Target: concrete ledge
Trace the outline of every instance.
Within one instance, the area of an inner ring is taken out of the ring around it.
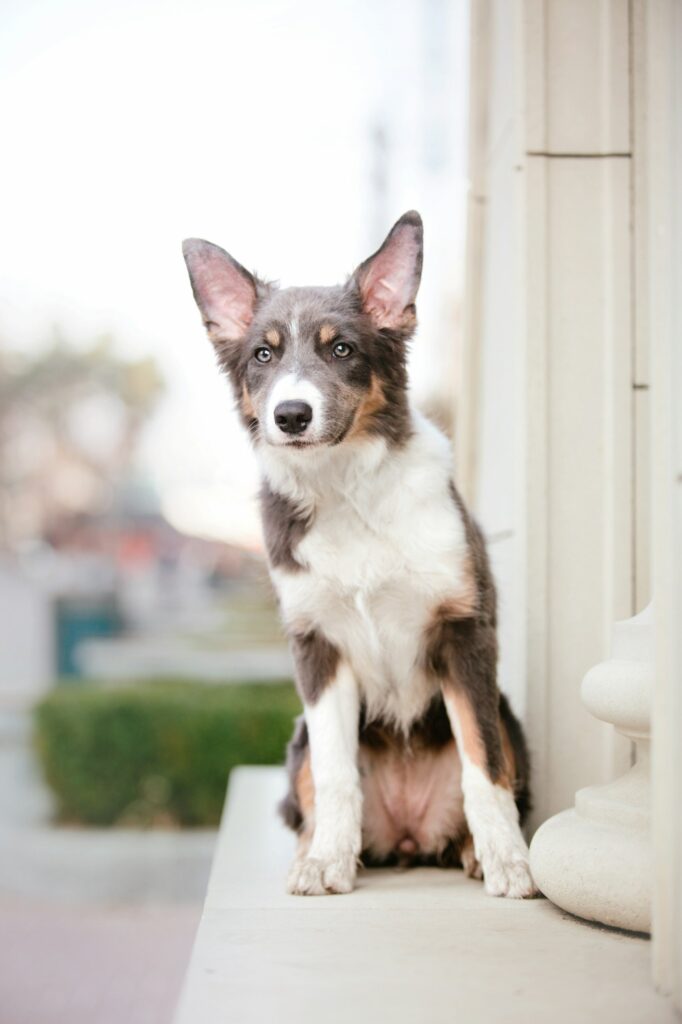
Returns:
[[[655,994],[649,980],[649,944],[646,940],[577,921],[544,900],[506,901],[486,896],[480,883],[465,878],[461,872],[435,869],[362,871],[357,890],[349,896],[303,898],[286,895],[283,882],[295,842],[276,817],[273,808],[286,787],[282,770],[250,767],[233,773],[204,910],[174,1024],[262,1024],[267,1021],[325,1024],[428,1021],[432,1024],[550,1021],[556,1024],[585,1020],[639,1024],[644,1021],[673,1022],[676,1018],[665,1000]]]

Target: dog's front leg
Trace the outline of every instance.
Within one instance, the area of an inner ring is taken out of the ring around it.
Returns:
[[[486,890],[492,895],[521,898],[533,895],[535,890],[528,863],[528,849],[520,828],[511,775],[503,753],[499,712],[499,697],[496,681],[496,644],[493,627],[471,620],[452,623],[447,651],[445,678],[442,683],[443,697],[462,763],[462,785],[465,815],[472,836],[475,853],[483,873]]]
[[[295,894],[314,895],[329,893],[348,893],[353,889],[361,844],[362,801],[357,762],[359,714],[359,696],[356,681],[349,667],[339,660],[332,676],[313,701],[309,688],[303,687],[305,716],[309,739],[312,777],[314,788],[314,819],[310,844],[304,840],[289,875],[288,891]]]

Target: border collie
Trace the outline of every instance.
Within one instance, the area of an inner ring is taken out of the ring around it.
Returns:
[[[340,286],[280,288],[251,274],[219,246],[194,238],[182,246],[195,298],[222,370],[227,373],[262,470],[261,512],[270,571],[293,654],[297,686],[304,708],[288,750],[290,790],[281,807],[285,820],[298,834],[298,849],[287,884],[294,894],[346,893],[353,890],[358,862],[460,864],[469,876],[482,877],[489,894],[523,898],[535,893],[520,825],[529,807],[529,761],[521,727],[497,687],[496,594],[482,535],[454,486],[449,441],[409,403],[406,348],[416,326],[415,302],[422,270],[423,234],[420,215],[410,211],[397,221],[381,247]]]

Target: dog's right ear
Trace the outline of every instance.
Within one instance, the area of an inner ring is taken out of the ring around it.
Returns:
[[[209,336],[214,343],[242,341],[253,318],[259,295],[259,281],[220,247],[201,239],[191,238],[183,242],[183,253],[190,277],[193,293]]]

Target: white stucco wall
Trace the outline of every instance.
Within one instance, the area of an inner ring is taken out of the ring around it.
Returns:
[[[630,9],[627,0],[524,0],[519,4],[482,0],[472,7],[471,158],[470,236],[468,250],[465,378],[459,459],[468,467],[467,492],[487,534],[501,594],[501,684],[525,719],[535,764],[536,822],[572,803],[576,788],[612,777],[630,753],[609,727],[590,718],[580,700],[580,681],[589,668],[608,654],[612,622],[632,615],[649,595],[637,579],[647,568],[634,513],[647,467],[634,410],[646,384],[636,355],[642,342],[633,317],[632,134],[630,103]]]

